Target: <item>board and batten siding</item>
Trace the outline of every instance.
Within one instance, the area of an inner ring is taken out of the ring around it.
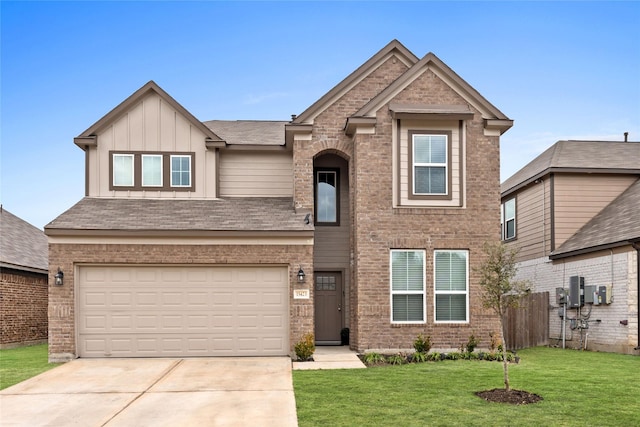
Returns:
[[[291,152],[263,152],[241,151],[222,151],[220,155],[220,197],[293,197],[293,162]]]
[[[595,174],[586,175],[582,174],[556,174],[554,178],[554,211],[555,233],[555,249],[560,246],[606,206],[628,188],[631,184],[637,180],[637,176],[621,175]]]
[[[452,121],[448,120],[431,120],[427,121],[421,120],[402,120],[399,134],[400,138],[399,144],[393,142],[399,146],[394,149],[394,155],[399,157],[399,162],[394,159],[394,168],[399,168],[398,178],[399,180],[399,189],[394,185],[394,193],[399,190],[400,202],[400,206],[423,206],[446,207],[458,207],[463,204],[461,192],[460,177],[462,173],[461,151],[464,147],[461,139],[459,122],[455,120]],[[409,198],[409,169],[411,166],[409,163],[409,131],[451,131],[451,153],[447,153],[450,157],[452,188],[451,186],[452,196],[451,200],[418,200]],[[394,200],[397,200],[397,195],[394,194]]]
[[[177,111],[163,100],[159,95],[152,93],[145,97],[136,105],[110,125],[99,131],[97,138],[97,148],[89,151],[87,162],[88,196],[93,197],[186,198],[190,197],[199,198],[216,197],[215,166],[215,151],[205,149],[205,135]],[[195,185],[195,191],[189,192],[162,191],[156,190],[130,191],[110,190],[111,177],[109,167],[110,151],[160,153],[183,152],[194,152],[194,174],[192,178]]]

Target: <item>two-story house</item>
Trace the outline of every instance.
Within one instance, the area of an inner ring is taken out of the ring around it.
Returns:
[[[550,292],[549,335],[552,343],[569,347],[637,354],[640,344],[638,337],[638,300],[640,281],[638,270],[640,243],[640,142],[582,141],[559,141],[501,184],[502,216],[502,238],[509,245],[519,247],[518,276],[531,281],[536,292]]]
[[[395,39],[291,121],[199,121],[155,83],[151,81],[74,139],[86,155],[86,197],[45,227],[50,243],[50,361],[80,357],[111,357],[288,355],[305,333],[314,333],[317,344],[340,344],[348,327],[352,350],[409,349],[418,334],[430,335],[435,348],[458,348],[471,334],[488,340],[500,323],[480,305],[477,266],[483,261],[482,243],[500,238],[499,138],[513,123],[431,52],[420,59]],[[62,285],[53,284],[58,267],[64,276]]]

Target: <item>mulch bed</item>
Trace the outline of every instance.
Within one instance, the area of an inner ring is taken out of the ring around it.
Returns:
[[[474,393],[479,397],[489,402],[506,403],[516,405],[532,404],[542,400],[541,396],[526,391],[510,389],[509,391],[502,389],[494,389]]]

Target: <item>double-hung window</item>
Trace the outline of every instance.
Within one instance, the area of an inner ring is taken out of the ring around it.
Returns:
[[[390,258],[391,304],[391,323],[426,323],[425,295],[425,250],[391,250]]]
[[[435,300],[435,322],[458,323],[467,323],[469,320],[468,309],[468,291],[469,287],[468,260],[468,251],[464,250],[438,250],[434,252]]]
[[[515,238],[516,234],[516,202],[515,197],[504,202],[501,207],[501,228],[502,240],[507,240]]]
[[[411,144],[413,188],[412,195],[448,195],[448,140],[449,136],[445,134],[433,134],[411,133]]]
[[[175,191],[186,192],[195,191],[194,178],[194,153],[178,152],[149,152],[131,151],[129,152],[110,152],[110,171],[111,175],[110,190],[139,191]]]
[[[114,187],[134,187],[134,154],[113,154],[112,160],[113,178],[112,182]]]
[[[162,187],[163,183],[163,155],[143,155],[141,156],[142,168],[142,187]]]
[[[191,187],[191,155],[171,155],[171,187]]]

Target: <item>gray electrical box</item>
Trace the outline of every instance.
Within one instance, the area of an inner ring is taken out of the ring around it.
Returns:
[[[597,290],[597,286],[593,285],[587,285],[589,286],[584,286],[584,303],[587,304],[594,304],[598,305],[597,298],[598,291]]]
[[[569,282],[569,289],[568,308],[576,308],[580,307],[584,305],[584,277],[580,276],[571,276]]]
[[[562,305],[567,303],[566,296],[566,290],[565,288],[557,287],[556,290],[556,302],[558,305]]]

